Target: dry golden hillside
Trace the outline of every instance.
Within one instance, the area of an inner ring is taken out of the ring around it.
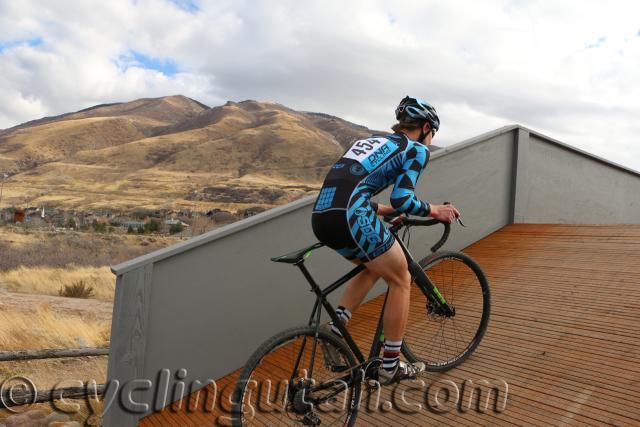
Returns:
[[[214,208],[234,210],[255,206],[267,208],[299,198],[318,189],[327,169],[353,139],[370,135],[368,129],[328,115],[296,111],[275,103],[247,101],[209,108],[182,95],[156,99],[143,99],[127,103],[98,106],[78,112],[34,121],[0,132],[0,171],[12,171],[12,175],[5,183],[4,205],[49,205],[69,209],[106,208],[126,211],[134,208],[187,209],[206,210]]]

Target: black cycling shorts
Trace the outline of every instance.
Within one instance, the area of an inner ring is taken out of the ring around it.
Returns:
[[[377,216],[371,207],[360,207],[352,210],[335,209],[322,212],[313,212],[312,217],[312,225],[313,231],[318,240],[336,251],[348,260],[359,259],[365,263],[374,259],[389,250],[395,242],[395,238]]]

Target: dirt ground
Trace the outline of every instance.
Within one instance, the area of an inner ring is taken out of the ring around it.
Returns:
[[[91,299],[69,298],[54,296],[22,293],[6,292],[0,292],[0,310],[15,310],[27,313],[32,313],[35,307],[46,303],[54,313],[61,315],[61,317],[72,316],[77,316],[93,320],[111,322],[113,303],[110,301]]]

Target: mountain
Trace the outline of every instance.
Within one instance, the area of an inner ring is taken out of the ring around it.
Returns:
[[[69,209],[113,209],[128,211],[138,208],[203,211],[215,208],[233,211],[257,206],[267,208],[293,200],[317,190],[327,170],[354,139],[366,137],[375,131],[326,114],[297,111],[276,103],[252,101],[230,102],[212,108],[184,96],[169,96],[122,103],[100,105],[75,112],[28,122],[0,132],[0,171],[10,171],[12,176],[5,181],[3,205],[52,205]]]
[[[208,108],[204,105],[183,96],[172,96],[158,99],[142,99],[127,103],[100,105],[76,112],[54,117],[49,117],[25,123],[3,131],[0,135],[0,169],[18,172],[31,169],[42,164],[65,160],[79,151],[92,150],[116,146],[151,136],[159,129],[184,121]]]

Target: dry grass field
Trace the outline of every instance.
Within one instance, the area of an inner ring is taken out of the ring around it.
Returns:
[[[34,294],[58,296],[59,290],[66,286],[81,282],[93,289],[94,298],[108,301],[112,301],[114,292],[114,276],[108,267],[84,267],[70,266],[63,268],[39,267],[27,267],[21,266],[15,269],[4,272],[0,271],[0,286],[9,291]]]
[[[104,267],[122,262],[181,241],[181,238],[172,236],[105,233],[77,232],[72,231],[56,232],[41,230],[34,230],[18,226],[8,225],[0,227],[0,287],[2,287],[2,277],[21,267],[41,267],[62,268],[66,271],[72,271],[76,267]]]
[[[110,318],[91,312],[93,305],[91,300],[78,302],[74,315],[72,310],[61,311],[58,307],[54,308],[58,302],[54,299],[41,303],[27,311],[21,308],[9,307],[0,309],[0,347],[3,351],[33,349],[61,348],[103,347],[108,345],[110,333]],[[14,295],[10,302],[18,301],[25,302],[31,300],[27,298],[18,298]]]

